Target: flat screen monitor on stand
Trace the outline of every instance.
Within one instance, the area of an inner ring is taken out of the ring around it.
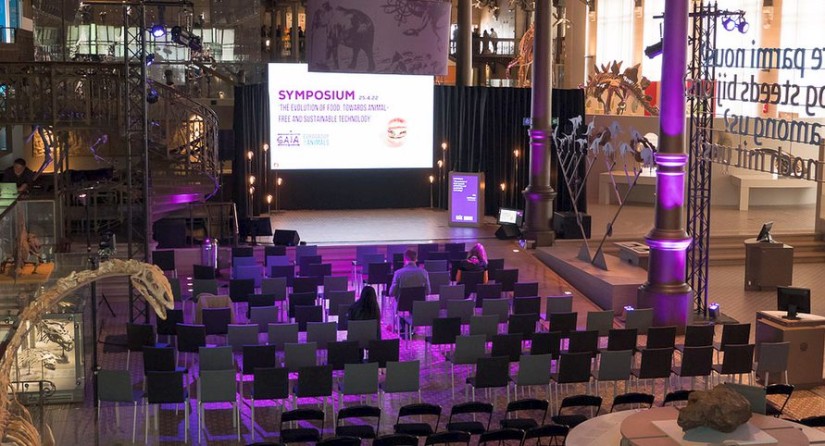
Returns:
[[[757,237],[757,241],[769,243],[773,241],[771,234],[771,230],[772,228],[773,222],[767,222],[763,224],[763,225]]]
[[[500,239],[511,239],[521,237],[521,231],[520,229],[523,223],[524,211],[518,209],[500,208],[499,210],[497,222],[500,226],[495,235]]]
[[[791,320],[799,319],[798,313],[811,313],[810,293],[810,289],[805,288],[787,287],[777,287],[777,311],[785,311],[788,313],[783,318]]]

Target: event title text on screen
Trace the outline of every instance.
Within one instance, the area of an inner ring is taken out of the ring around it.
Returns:
[[[355,91],[351,90],[279,90],[278,95],[279,100],[307,100],[311,99],[320,100],[355,100]]]

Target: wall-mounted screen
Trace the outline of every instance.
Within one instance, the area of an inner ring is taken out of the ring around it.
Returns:
[[[485,179],[483,173],[472,173],[450,172],[449,179],[449,198],[450,226],[480,226],[484,215],[484,197]]]
[[[270,106],[270,130],[271,168],[284,170],[323,169],[432,168],[433,144],[433,78],[429,76],[326,73],[308,72],[306,64],[269,64],[268,83]]]

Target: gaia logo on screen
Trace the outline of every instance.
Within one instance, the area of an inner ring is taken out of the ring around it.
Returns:
[[[433,168],[433,78],[428,76],[357,74],[308,72],[305,64],[270,64],[268,76],[270,115],[271,167],[283,170],[311,169]]]

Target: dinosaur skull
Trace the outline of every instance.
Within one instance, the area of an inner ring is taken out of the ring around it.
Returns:
[[[166,309],[174,309],[174,299],[172,289],[170,283],[159,267],[132,260],[126,262],[133,262],[140,265],[139,271],[129,277],[135,289],[152,307],[160,319],[166,319]]]

